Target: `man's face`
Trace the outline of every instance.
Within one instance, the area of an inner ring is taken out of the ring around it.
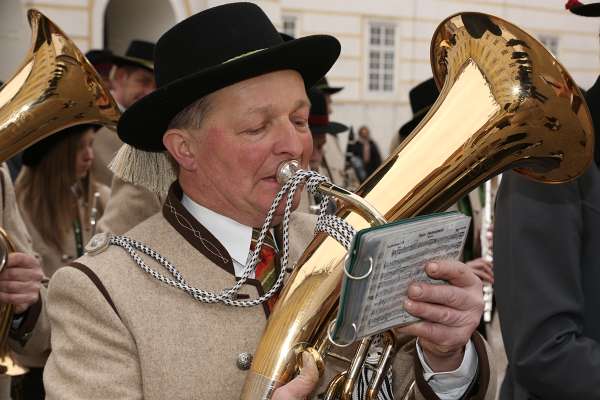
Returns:
[[[141,98],[153,92],[156,88],[154,76],[153,72],[143,68],[117,68],[114,78],[111,84],[114,96],[118,103],[122,105],[123,107],[128,108]]]
[[[303,79],[296,71],[287,70],[270,73],[229,86],[210,95],[210,106],[200,129],[190,131],[193,139],[191,149],[194,153],[195,170],[184,170],[179,179],[187,194],[204,206],[246,225],[257,227],[261,226],[275,196],[281,186],[275,179],[278,166],[283,162],[294,159],[300,161],[302,168],[307,168],[312,150],[312,139],[308,124],[310,104],[306,94]],[[283,200],[274,223],[280,223],[284,207]]]

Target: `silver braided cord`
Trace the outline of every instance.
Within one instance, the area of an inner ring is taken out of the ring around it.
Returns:
[[[369,384],[375,374],[375,369],[380,362],[383,356],[383,351],[384,347],[381,334],[376,334],[373,338],[369,351],[352,394],[352,400],[362,400],[366,398],[369,388]],[[383,380],[375,400],[394,400],[392,381],[392,366],[390,365]]]
[[[119,235],[110,236],[109,243],[122,247],[142,270],[163,283],[184,291],[196,300],[207,303],[221,303],[232,306],[241,307],[250,307],[259,305],[268,300],[279,291],[283,284],[288,264],[289,250],[289,223],[295,192],[300,185],[306,182],[306,189],[312,193],[317,193],[319,184],[323,182],[330,182],[327,178],[313,171],[298,170],[282,187],[275,197],[263,224],[251,258],[246,265],[240,278],[235,285],[218,293],[203,290],[189,285],[175,266],[157,252],[144,244],[125,236]],[[281,259],[280,271],[276,281],[271,289],[258,298],[245,300],[237,300],[239,289],[243,286],[254,271],[260,259],[260,252],[267,233],[269,229],[275,212],[283,198],[287,194],[282,227],[283,231],[283,252]],[[356,232],[351,225],[337,217],[326,214],[329,198],[328,196],[323,196],[320,206],[320,212],[314,232],[325,232],[331,236],[348,249]],[[148,266],[136,250],[140,251],[156,261],[170,273],[172,279],[160,273]]]

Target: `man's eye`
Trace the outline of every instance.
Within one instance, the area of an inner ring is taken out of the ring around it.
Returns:
[[[265,127],[264,125],[263,125],[259,127],[254,129],[250,129],[246,131],[249,134],[254,135],[259,134],[264,131]]]
[[[299,120],[295,120],[294,123],[298,128],[307,128],[308,126],[308,121],[305,119],[297,119]]]

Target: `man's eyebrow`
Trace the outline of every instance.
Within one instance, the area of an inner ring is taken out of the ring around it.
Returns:
[[[252,114],[256,113],[257,114],[267,114],[271,112],[273,107],[271,106],[273,105],[268,105],[264,106],[252,106],[248,108],[247,113]]]
[[[294,108],[295,111],[301,108],[306,107],[310,108],[311,104],[309,100],[307,99],[301,99],[297,101],[296,102]]]
[[[273,105],[267,105],[263,106],[251,106],[247,111],[248,114],[268,114],[272,113],[273,109]],[[310,108],[311,104],[308,99],[298,99],[294,105],[293,110],[296,111],[301,108],[306,107]]]

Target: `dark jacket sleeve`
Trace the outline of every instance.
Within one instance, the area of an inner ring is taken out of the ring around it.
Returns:
[[[494,237],[495,291],[509,365],[507,377],[512,386],[510,391],[528,393],[527,398],[560,399],[600,399],[600,343],[586,333],[591,322],[586,316],[586,294],[586,281],[589,277],[589,266],[594,264],[597,271],[600,266],[600,241],[595,244],[595,254],[590,254],[590,241],[597,239],[600,202],[593,204],[590,200],[598,190],[600,177],[594,164],[582,178],[567,184],[549,185],[531,181],[512,172],[504,175],[496,205],[496,217]]]

